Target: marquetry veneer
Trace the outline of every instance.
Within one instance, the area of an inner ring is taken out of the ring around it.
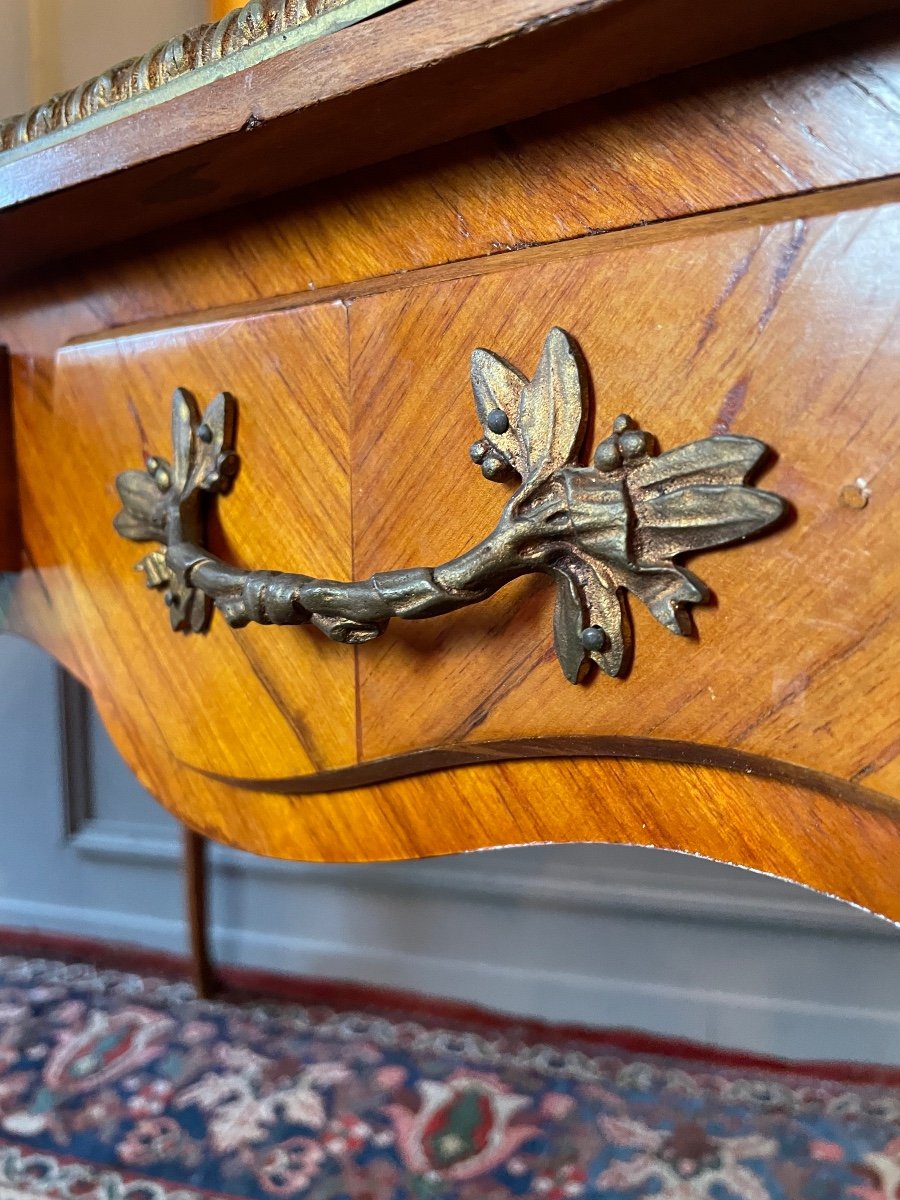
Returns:
[[[0,338],[8,344],[11,405],[0,400],[0,433],[17,504],[0,502],[0,548],[9,560],[3,598],[8,628],[38,641],[87,684],[118,747],[150,791],[195,830],[260,853],[321,860],[413,857],[515,843],[575,840],[629,842],[685,850],[793,878],[900,921],[900,605],[897,598],[900,503],[896,370],[900,352],[900,140],[894,90],[900,82],[900,24],[892,13],[563,108],[566,59],[540,73],[545,115],[508,123],[530,112],[517,76],[544,44],[512,2],[491,18],[516,26],[492,75],[494,41],[468,46],[453,69],[480,83],[458,127],[437,122],[422,53],[424,0],[418,0],[285,58],[284,73],[371,44],[378,30],[409,35],[406,85],[424,104],[399,142],[379,127],[376,157],[505,121],[504,127],[293,191],[306,109],[276,118],[264,137],[281,151],[257,185],[278,197],[234,209],[232,191],[213,199],[223,130],[192,149],[180,143],[165,101],[3,157],[14,200],[42,157],[61,177],[0,211],[0,229],[16,240],[0,310]],[[622,677],[566,681],[553,654],[553,584],[537,574],[517,579],[477,605],[421,622],[393,621],[377,641],[340,645],[309,626],[231,628],[217,611],[206,634],[172,633],[161,597],[133,569],[145,550],[113,532],[117,474],[169,453],[172,392],[186,387],[202,405],[223,389],[237,398],[239,475],[213,508],[207,548],[240,568],[279,568],[337,581],[449,560],[488,534],[513,487],[485,480],[468,455],[482,431],[468,377],[472,350],[485,345],[531,377],[551,326],[570,333],[588,368],[592,409],[583,462],[624,410],[667,449],[715,435],[756,436],[775,451],[754,481],[787,501],[787,516],[763,535],[689,561],[712,590],[690,637],[675,637],[633,601],[634,656]],[[93,215],[70,234],[71,261],[49,265],[35,222],[82,195],[113,214],[107,236]],[[545,5],[556,47],[621,35],[641,9],[622,0],[622,25]],[[241,70],[168,102],[180,111],[236,96]],[[373,72],[338,100],[329,92],[316,122],[356,120]],[[790,33],[765,6],[753,30],[733,26],[729,49]],[[120,176],[86,171],[89,143],[103,137],[121,152]],[[862,6],[806,5],[806,28],[863,12]],[[603,87],[652,74],[644,51]],[[710,45],[683,35],[678,63],[711,57]],[[135,157],[136,118],[163,133]],[[210,193],[197,209],[204,176],[193,154],[208,155]],[[357,165],[333,147],[321,171]],[[102,239],[140,233],[141,239],[93,250]],[[151,208],[160,179],[167,213]]]

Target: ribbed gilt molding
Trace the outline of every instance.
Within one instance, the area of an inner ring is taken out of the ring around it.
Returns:
[[[298,29],[317,17],[341,8],[360,8],[359,0],[253,0],[215,23],[200,25],[157,46],[141,57],[127,60],[69,90],[57,94],[25,113],[0,119],[0,152],[18,148],[50,134],[66,130],[89,117],[131,99],[149,95],[192,72],[227,59],[239,52],[266,40]],[[387,2],[363,7],[360,17],[391,5]]]

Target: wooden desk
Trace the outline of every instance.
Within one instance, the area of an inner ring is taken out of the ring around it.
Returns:
[[[534,841],[610,841],[679,849],[787,877],[900,920],[897,860],[900,787],[897,398],[900,219],[900,23],[893,5],[857,3],[734,6],[678,3],[418,0],[377,13],[328,5],[326,32],[286,30],[287,5],[264,6],[277,33],[235,23],[184,49],[208,64],[150,89],[170,51],[144,61],[146,89],[104,109],[96,87],[0,129],[1,339],[8,347],[11,436],[0,427],[8,501],[0,493],[7,629],[36,640],[87,684],[119,749],[145,785],[194,830],[258,853],[311,860],[390,860]],[[236,398],[236,429],[222,406],[202,412],[223,391]]]

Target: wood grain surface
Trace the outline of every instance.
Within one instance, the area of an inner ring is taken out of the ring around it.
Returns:
[[[878,203],[862,192],[862,207],[820,216],[753,223],[746,211],[725,219],[676,222],[639,234],[508,257],[487,275],[395,286],[344,305],[322,303],[262,317],[74,344],[59,354],[50,410],[33,404],[22,411],[19,437],[24,478],[37,479],[36,453],[54,436],[70,449],[53,496],[25,495],[25,543],[104,717],[127,758],[168,798],[183,776],[159,784],[159,756],[224,779],[309,792],[316,773],[395,756],[382,775],[416,769],[402,756],[431,747],[471,757],[544,753],[541,742],[577,737],[581,753],[692,757],[783,780],[814,782],[838,800],[890,809],[898,792],[898,608],[891,569],[900,528],[893,443],[896,415],[889,384],[896,355],[900,288],[883,266],[900,248],[900,211],[885,183]],[[168,393],[179,382],[205,396],[225,386],[240,398],[243,475],[220,507],[218,548],[241,565],[281,567],[339,577],[438,561],[469,546],[491,526],[504,496],[468,464],[467,445],[477,434],[466,365],[473,346],[485,343],[527,369],[553,321],[571,329],[591,366],[597,410],[594,441],[614,413],[627,408],[668,447],[714,432],[748,432],[772,444],[780,458],[765,481],[794,505],[794,523],[766,539],[704,557],[695,564],[719,603],[697,614],[698,639],[676,639],[636,611],[636,659],[630,678],[571,687],[552,658],[550,593],[539,579],[520,581],[473,610],[423,623],[395,623],[381,641],[352,651],[303,628],[229,630],[219,618],[206,638],[171,636],[160,601],[131,571],[138,548],[110,535],[114,475],[146,453],[167,448]],[[75,542],[68,527],[48,539],[46,513],[81,488],[85,512]],[[160,704],[158,680],[176,701]],[[347,772],[319,787],[353,782]]]
[[[527,246],[547,244],[879,178],[900,172],[900,118],[892,108],[900,82],[900,12],[778,45],[426,151],[207,221],[194,222],[133,243],[115,253],[83,256],[72,266],[42,272],[30,286],[0,289],[0,331],[14,353],[49,360],[64,341],[112,326],[148,325],[198,312],[256,311],[261,302],[285,302],[363,280],[453,262],[494,259]]]
[[[227,503],[228,526],[218,545],[236,560],[277,562],[282,555],[308,562],[316,573],[346,577],[351,567],[345,312],[339,304],[153,336],[101,341],[62,350],[48,406],[34,403],[17,408],[24,536],[31,564],[50,602],[39,636],[72,647],[64,659],[87,679],[103,716],[130,762],[148,757],[154,741],[194,768],[257,775],[260,762],[306,763],[306,771],[345,765],[356,753],[353,657],[345,649],[297,629],[255,629],[238,638],[219,620],[206,636],[172,635],[160,594],[149,590],[133,567],[146,550],[111,533],[111,521],[120,506],[113,484],[120,470],[141,466],[147,454],[171,457],[170,398],[176,386],[189,388],[203,405],[224,387],[242,398],[239,435],[243,460],[239,483]],[[328,680],[328,707],[319,703],[323,678]]]
[[[375,861],[426,857],[497,846],[568,842],[604,842],[668,848],[728,862],[802,883],[900,923],[900,897],[896,869],[898,814],[856,797],[838,797],[745,772],[688,764],[611,758],[513,761],[471,766],[354,789],[298,796],[236,788],[210,781],[158,756],[138,765],[137,775],[176,815],[211,838],[264,855],[312,861]]]
[[[21,537],[19,521],[19,504],[14,444],[10,360],[5,347],[0,346],[0,572],[18,571],[21,566]]]
[[[760,437],[779,455],[762,484],[786,497],[795,512],[790,527],[743,546],[696,557],[690,565],[712,588],[716,606],[696,609],[697,638],[675,639],[634,602],[635,658],[630,677],[573,687],[562,678],[551,644],[553,588],[535,577],[519,580],[480,605],[437,620],[394,624],[386,637],[360,650],[360,718],[364,760],[427,746],[560,735],[623,735],[719,745],[822,770],[900,796],[900,710],[893,691],[900,676],[900,613],[894,573],[900,539],[900,465],[894,452],[899,430],[894,378],[900,347],[900,289],[891,266],[900,254],[900,206],[691,235],[690,227],[650,246],[553,254],[534,266],[359,299],[351,309],[355,573],[449,559],[490,531],[506,495],[467,463],[467,445],[479,435],[469,391],[467,360],[476,345],[488,346],[531,375],[546,330],[558,323],[577,339],[592,373],[595,401],[593,444],[608,434],[615,414],[628,411],[667,448],[710,434],[732,432]]]
[[[900,920],[896,550],[900,540],[893,367],[897,360],[898,182],[897,29],[895,16],[613,96],[344,179],[48,273],[0,298],[0,338],[10,345],[26,563],[13,588],[9,627],[35,639],[90,684],[117,745],[147,787],[195,830],[259,853],[326,861],[414,857],[506,844],[572,840],[624,842],[681,849],[794,879]],[[628,680],[565,685],[552,658],[549,596],[541,580],[526,581],[465,615],[401,626],[355,654],[308,629],[228,631],[219,619],[205,639],[171,635],[162,603],[131,569],[142,549],[111,534],[115,474],[169,448],[168,405],[174,385],[190,386],[202,401],[224,386],[239,395],[242,469],[233,494],[221,501],[213,548],[240,563],[347,575],[435,560],[477,540],[492,524],[505,494],[468,464],[466,449],[477,433],[466,368],[472,347],[484,343],[530,371],[549,324],[568,326],[592,367],[597,437],[624,407],[668,447],[725,428],[769,440],[780,455],[763,481],[792,500],[794,520],[769,538],[695,560],[718,602],[698,613],[696,640],[677,640],[636,612],[636,664]]]
[[[7,278],[77,249],[83,251],[340,173],[738,51],[894,6],[883,0],[758,0],[754,5],[724,5],[705,0],[586,0],[574,5],[554,0],[418,1],[239,71],[208,80],[205,85],[110,119],[101,114],[82,125],[77,134],[5,156],[0,163],[0,235],[5,247],[0,267]]]

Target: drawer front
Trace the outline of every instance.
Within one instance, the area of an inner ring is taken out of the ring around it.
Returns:
[[[489,532],[511,488],[486,482],[467,462],[467,447],[478,434],[465,366],[475,345],[489,346],[531,376],[547,329],[559,324],[575,336],[589,367],[595,400],[588,455],[624,410],[657,436],[663,451],[716,433],[760,437],[776,454],[759,485],[785,497],[793,508],[786,526],[748,542],[692,557],[688,566],[710,586],[714,603],[694,608],[695,637],[675,637],[630,596],[634,636],[633,666],[621,680],[599,675],[575,688],[564,679],[552,650],[553,585],[538,576],[517,580],[480,605],[433,621],[398,624],[360,655],[360,709],[364,757],[403,754],[416,747],[549,737],[652,739],[749,752],[900,794],[900,606],[897,585],[900,527],[897,378],[900,286],[885,265],[900,254],[900,210],[891,206],[805,220],[757,224],[600,253],[552,255],[532,267],[360,299],[352,312],[354,559],[359,576],[395,564],[442,562]]]
[[[25,544],[50,604],[40,638],[80,667],[122,752],[157,796],[194,825],[249,848],[299,857],[396,857],[517,841],[603,838],[688,849],[791,875],[900,916],[889,880],[861,881],[867,863],[894,844],[900,787],[898,550],[900,515],[895,378],[900,349],[900,282],[889,266],[900,250],[900,206],[884,202],[859,189],[856,209],[826,212],[838,195],[643,230],[401,280],[325,303],[71,344],[58,354],[46,402],[16,408]],[[133,566],[147,549],[115,535],[116,476],[152,455],[171,455],[171,393],[188,387],[202,405],[223,389],[237,397],[240,470],[231,491],[217,500],[206,533],[208,550],[243,568],[289,570],[326,580],[439,564],[472,547],[495,526],[514,485],[486,481],[468,453],[483,431],[470,392],[469,361],[475,347],[487,347],[530,376],[551,326],[567,329],[587,364],[593,402],[583,462],[625,411],[669,449],[714,435],[751,435],[775,451],[758,484],[789,502],[790,518],[758,538],[689,559],[713,601],[696,609],[694,636],[674,637],[633,600],[634,655],[622,677],[566,682],[553,651],[553,583],[540,573],[517,578],[480,603],[424,621],[392,620],[380,637],[363,645],[338,645],[312,626],[231,628],[217,611],[206,634],[174,634],[161,595],[144,587]],[[518,763],[390,784],[425,767],[561,756],[567,763]],[[779,832],[744,845],[742,832],[760,820]],[[681,774],[670,765],[688,761],[722,772]],[[761,777],[782,781],[757,797],[751,785]],[[845,840],[838,856],[827,849],[830,829]]]

